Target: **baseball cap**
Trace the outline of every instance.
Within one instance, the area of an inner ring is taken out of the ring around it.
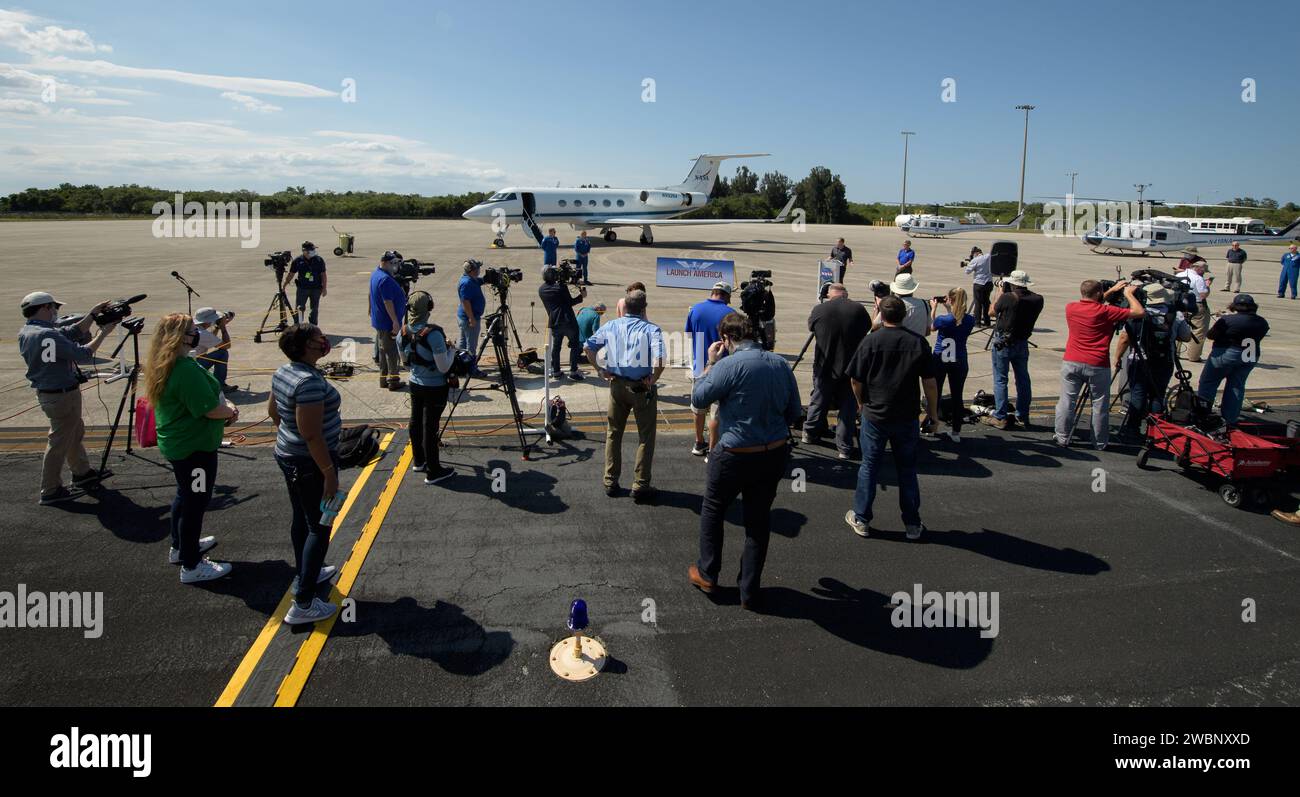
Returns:
[[[311,250],[317,247],[310,241],[304,241],[300,248],[303,250]]]
[[[1231,305],[1234,308],[1243,308],[1256,309],[1258,305],[1252,295],[1243,293],[1239,293],[1234,296]]]
[[[50,293],[39,291],[27,295],[21,300],[20,309],[25,310],[31,307],[53,304],[57,306],[62,306],[62,303],[57,301]]]
[[[717,291],[721,291],[729,295],[733,294],[733,286],[729,283],[725,281],[720,281],[713,284],[712,290]]]

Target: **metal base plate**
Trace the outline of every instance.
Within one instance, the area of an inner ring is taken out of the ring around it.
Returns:
[[[578,637],[574,636],[561,640],[552,647],[550,655],[550,667],[562,679],[575,682],[584,681],[594,677],[602,671],[607,661],[607,650],[599,639],[592,637]],[[581,656],[575,656],[575,644],[581,644]]]

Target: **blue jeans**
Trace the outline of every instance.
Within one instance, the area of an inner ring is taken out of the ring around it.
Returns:
[[[229,348],[214,348],[196,358],[201,366],[212,372],[214,376],[223,387],[226,385],[229,357]]]
[[[218,453],[214,450],[194,452],[184,459],[170,461],[177,486],[177,491],[172,501],[170,519],[172,546],[180,552],[182,566],[188,569],[196,568],[201,558],[199,543],[202,534],[204,515],[214,491],[218,464]]]
[[[319,573],[329,548],[331,527],[322,523],[321,501],[324,496],[324,477],[312,456],[289,456],[276,453],[275,458],[282,471],[288,490],[292,512],[291,539],[295,557],[294,571],[300,579],[295,599],[300,607],[310,606],[315,594]]]
[[[1280,297],[1284,296],[1285,289],[1289,287],[1290,295],[1291,300],[1297,298],[1297,283],[1300,278],[1300,268],[1284,266],[1281,271],[1277,295]]]
[[[1008,370],[1014,371],[1016,387],[1016,414],[1023,422],[1028,420],[1032,397],[1032,387],[1028,368],[1029,348],[1027,340],[1008,344],[999,349],[995,339],[992,354],[995,405],[992,415],[995,419],[1004,420],[1011,411],[1008,388]]]
[[[478,343],[479,335],[482,328],[482,318],[478,319],[477,324],[470,328],[466,319],[458,317],[458,323],[460,336],[456,345],[458,349],[469,351],[475,358],[474,363],[477,368]]]
[[[1173,376],[1174,366],[1173,361],[1143,362],[1134,359],[1128,365],[1129,409],[1126,425],[1131,431],[1139,430],[1142,421],[1148,413],[1163,413],[1169,384]]]
[[[917,453],[919,442],[919,422],[914,418],[899,422],[879,423],[862,415],[860,441],[862,457],[854,499],[854,511],[858,521],[869,524],[873,517],[872,508],[877,487],[880,482],[880,470],[886,442],[890,444],[897,473],[899,501],[903,522],[907,525],[920,525],[920,492],[917,474]]]
[[[1239,417],[1244,398],[1245,383],[1256,363],[1243,360],[1243,348],[1233,347],[1214,347],[1202,370],[1197,392],[1198,396],[1208,405],[1212,404],[1220,384],[1225,382],[1223,397],[1220,408],[1220,414],[1226,423],[1235,423]]]
[[[295,302],[295,307],[299,312],[299,321],[308,322],[314,325],[318,325],[318,316],[321,297],[321,287],[307,287],[299,285],[296,289]]]

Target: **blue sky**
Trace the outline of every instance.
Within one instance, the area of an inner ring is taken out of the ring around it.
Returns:
[[[67,182],[142,183],[174,188],[366,189],[437,193],[492,189],[508,184],[654,186],[679,182],[697,153],[771,152],[749,166],[800,177],[819,164],[841,175],[853,200],[898,200],[902,162],[901,129],[912,130],[908,201],[1015,199],[1018,189],[1023,114],[1012,106],[1033,103],[1026,196],[1066,193],[1074,170],[1080,195],[1132,198],[1134,182],[1153,183],[1147,198],[1220,201],[1246,195],[1300,201],[1296,132],[1300,129],[1300,45],[1288,4],[1271,0],[1240,7],[1249,20],[1235,26],[1233,6],[1204,2],[985,3],[727,2],[313,2],[134,3],[39,2],[15,7],[0,0],[0,193]],[[356,103],[338,97],[344,78],[356,80]],[[956,102],[941,102],[943,79],[956,80]],[[1256,81],[1256,102],[1241,101],[1245,78]],[[642,102],[644,78],[655,80],[655,103]],[[55,102],[43,102],[41,90],[55,80]]]

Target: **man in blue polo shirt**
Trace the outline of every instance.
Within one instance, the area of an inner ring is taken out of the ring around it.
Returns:
[[[912,272],[912,266],[915,256],[915,252],[912,248],[910,240],[905,240],[897,256],[898,264],[896,273],[908,273]]]
[[[401,319],[405,316],[407,304],[406,294],[394,276],[402,258],[400,254],[390,250],[383,255],[380,264],[372,274],[369,287],[369,305],[372,327],[375,331],[378,347],[381,387],[394,391],[400,390],[403,384],[400,378],[400,365],[397,346],[397,339],[402,327]]]
[[[457,348],[468,351],[475,356],[471,377],[481,378],[486,375],[478,368],[478,340],[481,329],[481,318],[486,306],[486,299],[482,289],[481,271],[482,263],[476,260],[467,260],[463,265],[463,275],[458,284],[457,291],[459,300],[457,314],[458,324],[460,333]]]
[[[729,305],[733,288],[728,282],[720,281],[714,285],[709,298],[692,306],[688,312],[685,329],[691,343],[692,361],[692,378],[697,381],[704,373],[710,346],[720,340],[719,325],[723,318],[735,312]],[[706,456],[710,447],[706,442],[704,436],[705,419],[709,412],[709,406],[698,407],[692,404],[691,408],[694,415],[695,443],[691,453],[696,456]],[[717,413],[709,423],[710,429],[709,443],[717,444]]]
[[[629,411],[635,416],[639,442],[635,463],[635,478],[631,495],[638,504],[653,498],[654,490],[650,485],[656,432],[657,397],[656,384],[665,367],[665,349],[661,329],[645,319],[647,297],[643,290],[628,292],[624,301],[625,315],[598,328],[586,342],[587,360],[596,366],[601,376],[610,382],[608,402],[604,484],[607,497],[615,497],[620,493],[621,447]],[[604,348],[606,354],[604,367],[600,366],[596,354]]]
[[[554,228],[549,228],[547,236],[542,240],[541,244],[544,254],[544,261],[543,266],[553,266],[558,264],[557,257],[559,242]]]
[[[592,285],[589,279],[589,253],[591,250],[591,243],[588,237],[586,230],[583,230],[575,241],[574,248],[578,270],[581,275],[582,284],[588,286]]]

